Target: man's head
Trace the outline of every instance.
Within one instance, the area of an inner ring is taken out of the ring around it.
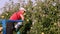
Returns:
[[[26,9],[22,7],[20,7],[19,10],[22,11],[23,15],[25,13]]]
[[[20,7],[19,10],[26,11],[26,9],[22,7]]]

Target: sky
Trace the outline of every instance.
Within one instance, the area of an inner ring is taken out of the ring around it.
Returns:
[[[2,8],[3,8],[6,2],[10,3],[9,0],[0,0],[0,13],[1,14],[4,12],[3,9],[1,9]],[[13,0],[14,3],[17,3],[19,1],[17,0]]]
[[[5,3],[8,2],[9,4],[9,0],[0,0],[0,8],[4,7]],[[14,3],[17,3],[19,1],[17,0],[13,0]]]
[[[0,0],[0,8],[2,8],[4,6],[5,2],[8,2],[8,0]]]

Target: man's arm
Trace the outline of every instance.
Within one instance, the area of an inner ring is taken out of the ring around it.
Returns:
[[[20,15],[22,20],[24,20],[24,17],[21,13]]]

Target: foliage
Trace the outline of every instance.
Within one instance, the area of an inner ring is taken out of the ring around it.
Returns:
[[[24,21],[23,27],[20,29],[21,30],[21,34],[60,34],[60,23],[59,22],[60,22],[60,7],[59,6],[60,6],[60,4],[58,0],[46,0],[45,2],[41,2],[42,1],[36,0],[35,4],[33,5],[33,2],[29,0],[29,1],[27,5],[23,6],[27,10],[26,13],[25,13],[26,15],[25,15],[25,21]],[[15,11],[17,8],[8,12],[6,12],[0,16],[4,16],[4,18],[3,19],[8,19],[11,16],[12,13],[14,13],[13,11]],[[56,5],[51,4],[54,2],[56,3]],[[6,14],[6,13],[8,13]],[[9,14],[7,15],[7,14]],[[36,5],[35,4],[36,4]]]

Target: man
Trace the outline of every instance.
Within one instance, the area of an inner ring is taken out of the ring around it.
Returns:
[[[19,19],[24,20],[24,15],[22,14],[24,14],[26,10],[25,9],[21,7],[20,9],[19,7],[19,11],[18,11],[13,14],[12,15],[9,20],[21,20]],[[13,28],[17,29],[17,27],[18,29],[21,24],[22,26],[22,22],[18,22],[14,27],[14,23],[7,23],[7,34],[13,34]]]

